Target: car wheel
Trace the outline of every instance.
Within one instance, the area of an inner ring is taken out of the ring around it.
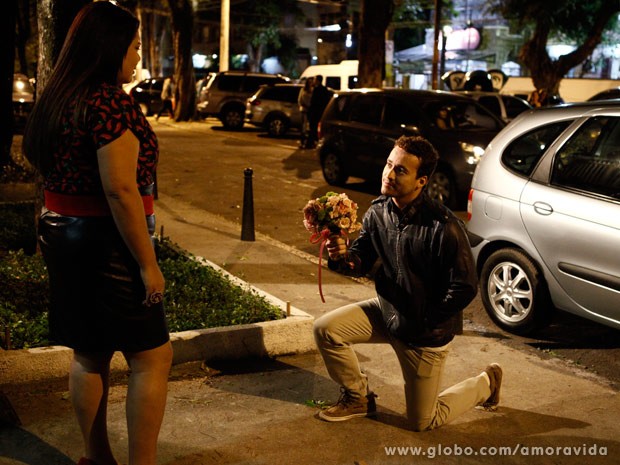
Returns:
[[[244,110],[233,106],[227,107],[222,110],[221,120],[223,125],[226,129],[234,130],[238,130],[242,128],[244,123]]]
[[[283,136],[288,130],[288,124],[285,118],[281,116],[272,116],[267,120],[267,125],[268,134],[273,137]]]
[[[482,267],[480,284],[481,296],[485,309],[493,321],[501,328],[516,334],[528,334],[548,324],[552,313],[552,304],[544,277],[530,257],[521,250],[514,248],[505,248],[491,254]]]
[[[339,156],[333,152],[328,152],[322,159],[322,170],[324,178],[329,185],[341,186],[345,184],[348,178],[346,171]]]
[[[144,103],[140,103],[139,105],[142,112],[145,116],[148,116],[149,114],[149,106]]]
[[[452,177],[449,173],[438,168],[437,168],[430,178],[427,189],[429,197],[438,201],[451,208],[455,206],[456,202],[454,184]]]

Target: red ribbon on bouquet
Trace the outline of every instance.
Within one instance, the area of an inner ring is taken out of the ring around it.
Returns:
[[[319,292],[322,302],[325,303],[325,301],[322,290],[322,259],[326,243],[330,236],[336,235],[327,228],[325,228],[320,232],[316,232],[311,235],[310,240],[311,243],[315,244],[320,242],[319,252],[318,273],[318,282]],[[348,236],[341,230],[340,235],[343,236]],[[347,242],[348,244],[348,237]]]

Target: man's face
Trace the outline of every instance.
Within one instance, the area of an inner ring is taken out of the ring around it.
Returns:
[[[428,176],[419,177],[417,172],[420,165],[420,159],[416,156],[409,154],[400,147],[394,147],[389,155],[385,166],[383,170],[381,190],[382,194],[392,197],[399,208],[403,208],[417,197],[419,196],[428,181]]]

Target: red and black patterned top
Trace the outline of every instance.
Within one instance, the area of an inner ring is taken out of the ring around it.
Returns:
[[[69,105],[63,116],[60,143],[53,157],[52,167],[46,174],[44,181],[44,190],[56,199],[60,196],[89,196],[100,197],[104,196],[97,159],[97,150],[121,136],[127,130],[131,130],[139,142],[139,151],[136,178],[138,188],[153,185],[158,157],[158,142],[155,134],[137,103],[119,87],[103,83],[86,99],[87,113],[86,123],[76,123],[74,117],[75,105]]]

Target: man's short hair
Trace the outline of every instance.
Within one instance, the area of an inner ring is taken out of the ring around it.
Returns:
[[[430,177],[436,168],[439,157],[438,153],[431,143],[426,139],[420,136],[406,136],[402,135],[395,143],[395,146],[400,148],[409,154],[418,157],[420,160],[420,165],[417,172],[418,178],[424,176]]]

